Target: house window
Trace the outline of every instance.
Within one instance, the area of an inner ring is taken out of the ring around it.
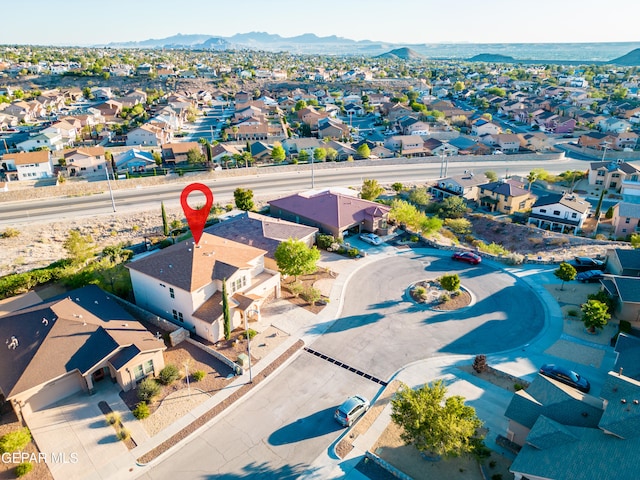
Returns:
[[[554,216],[560,216],[560,211],[556,210],[554,210],[553,213]]]
[[[505,206],[504,205],[504,209],[505,211],[509,211],[511,210],[511,206],[507,206],[509,205]]]
[[[617,182],[612,181],[609,186],[611,187],[609,188],[616,188],[617,186]]]
[[[178,312],[178,318],[181,323],[184,323],[183,313],[182,312]]]
[[[169,290],[170,296],[171,298],[175,298],[175,294],[174,289],[170,287]]]
[[[630,219],[628,216],[625,220],[625,224],[629,224],[630,223]]]
[[[137,380],[143,379],[144,375],[143,369],[142,365],[139,365],[134,368],[134,378]]]
[[[614,173],[610,176],[613,178],[619,178],[620,176],[620,174],[618,173]]]
[[[546,213],[546,209],[540,209],[540,213]]]
[[[573,218],[577,218],[577,213],[573,212],[575,213],[572,213],[571,217]]]
[[[149,360],[143,364],[143,368],[145,376],[146,375],[151,374],[153,371],[153,360]]]
[[[172,310],[174,320],[177,320],[178,318],[178,314],[177,310],[173,309],[173,312]]]
[[[601,170],[597,172],[597,176],[601,176],[604,177],[605,175],[605,171]]]
[[[625,229],[622,229],[622,233],[626,233],[627,231],[626,227]]]
[[[524,201],[522,202],[520,202],[519,207],[519,209],[524,209],[526,205],[526,202]]]
[[[166,288],[166,285],[161,283],[159,284],[162,288]]]
[[[595,184],[598,185],[603,185],[603,181],[601,180],[596,180]]]

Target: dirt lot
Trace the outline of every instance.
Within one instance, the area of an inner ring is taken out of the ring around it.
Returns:
[[[531,256],[535,258],[540,257],[544,260],[554,260],[569,259],[575,256],[588,256],[605,255],[607,248],[611,248],[612,244],[620,246],[617,242],[612,242],[551,232],[528,226],[498,220],[486,215],[472,215],[468,218],[472,224],[473,236],[488,244],[493,243],[500,244],[509,251]]]

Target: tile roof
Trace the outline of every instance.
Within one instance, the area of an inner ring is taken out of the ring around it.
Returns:
[[[118,352],[121,348],[133,345],[140,351],[152,351],[164,348],[164,343],[159,341],[107,294],[94,285],[70,292],[68,297],[58,298],[0,317],[0,338],[16,337],[19,346],[15,349],[0,348],[0,390],[9,397],[61,376],[76,369],[85,374],[98,363]]]
[[[3,160],[14,160],[15,164],[18,165],[32,164],[49,163],[49,151],[42,150],[40,151],[30,152],[8,153],[3,156]]]
[[[624,249],[617,248],[612,251],[618,258],[621,265],[623,269],[640,270],[640,251],[636,250]]]
[[[508,197],[528,195],[535,196],[525,189],[522,183],[514,181],[509,179],[478,185],[482,189],[487,190],[497,194],[501,194]]]
[[[627,202],[622,202],[618,204],[618,215],[621,217],[640,218],[640,204],[636,204]]]
[[[611,279],[614,283],[620,299],[623,302],[640,303],[640,278],[636,277],[612,276]]]
[[[618,336],[614,350],[617,354],[615,365],[615,371],[621,371],[625,376],[636,380],[640,380],[640,338],[629,335],[623,332],[621,332]]]
[[[226,277],[230,277],[237,269],[249,268],[251,263],[265,254],[265,250],[257,248],[204,232],[198,245],[194,246],[193,239],[186,240],[127,264],[128,268],[139,272],[189,292],[195,291],[210,283],[215,279],[221,280]]]

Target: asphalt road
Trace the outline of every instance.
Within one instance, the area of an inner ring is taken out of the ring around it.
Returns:
[[[509,274],[485,264],[474,267],[454,262],[448,258],[412,252],[405,255],[386,257],[359,270],[346,285],[345,306],[341,316],[328,331],[309,346],[360,370],[388,380],[396,370],[413,361],[436,355],[462,353],[489,353],[509,349],[530,341],[543,328],[544,316],[539,300],[528,287]],[[280,479],[297,478],[338,438],[343,429],[332,419],[334,409],[349,395],[359,393],[373,399],[381,385],[303,351],[292,362],[192,440],[180,446],[140,478],[148,479],[201,478],[237,479],[242,478]],[[459,272],[464,286],[474,294],[475,304],[458,312],[436,313],[414,305],[404,297],[406,287],[412,282],[441,275],[447,272]],[[368,250],[373,254],[382,249],[373,247]]]
[[[50,198],[25,202],[0,202],[0,225],[12,225],[52,221],[64,218],[77,218],[114,213],[108,191],[101,194],[79,197],[68,197]],[[338,186],[360,188],[364,179],[376,178],[380,183],[401,182],[407,184],[423,183],[440,177],[441,166],[439,160],[430,163],[402,165],[359,166],[357,162],[346,168],[315,168],[313,172],[313,184],[315,188]],[[308,165],[301,165],[299,170],[291,172],[267,173],[234,177],[220,178],[204,181],[214,192],[214,202],[223,204],[233,202],[233,191],[238,187],[253,189],[255,199],[268,199],[312,188],[312,173]],[[190,177],[184,177],[184,183],[168,183],[164,185],[126,190],[114,190],[113,194],[117,212],[152,210],[159,207],[161,200],[169,207],[178,207],[180,194]],[[525,175],[533,169],[541,167],[539,161],[516,161],[492,158],[481,162],[453,162],[448,165],[447,175],[462,174],[466,169],[481,172],[494,169],[500,176],[505,173]],[[584,161],[564,159],[555,161],[545,161],[543,166],[549,171],[559,172],[570,169],[584,169]],[[189,201],[197,203],[200,199],[195,194],[189,197]]]
[[[313,349],[386,381],[398,370],[409,363],[436,355],[449,354],[489,354],[515,348],[532,340],[543,327],[544,313],[541,305],[527,285],[502,271],[485,264],[474,266],[452,260],[448,257],[411,252],[375,262],[356,272],[349,281],[341,317],[329,330],[311,345]],[[437,313],[414,304],[405,292],[408,286],[420,280],[433,279],[448,273],[458,273],[463,287],[467,288],[475,298],[475,304],[463,310]]]

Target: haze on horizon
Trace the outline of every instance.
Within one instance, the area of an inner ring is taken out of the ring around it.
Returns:
[[[0,44],[87,46],[167,37],[179,34],[202,34],[224,37],[254,31],[267,32],[288,38],[310,32],[320,36],[334,35],[355,40],[368,40],[398,44],[455,43],[570,43],[631,42],[640,41],[637,28],[638,0],[618,0],[614,6],[574,0],[539,0],[534,3],[514,2],[510,0],[459,0],[449,3],[438,0],[326,0],[322,2],[301,2],[297,0],[246,0],[240,3],[241,9],[233,8],[233,3],[216,0],[184,0],[180,2],[165,0],[112,0],[106,3],[90,3],[74,0],[55,5],[47,0],[30,0],[27,4],[12,3],[3,9],[3,27],[0,31]],[[13,13],[17,21],[10,21]]]

